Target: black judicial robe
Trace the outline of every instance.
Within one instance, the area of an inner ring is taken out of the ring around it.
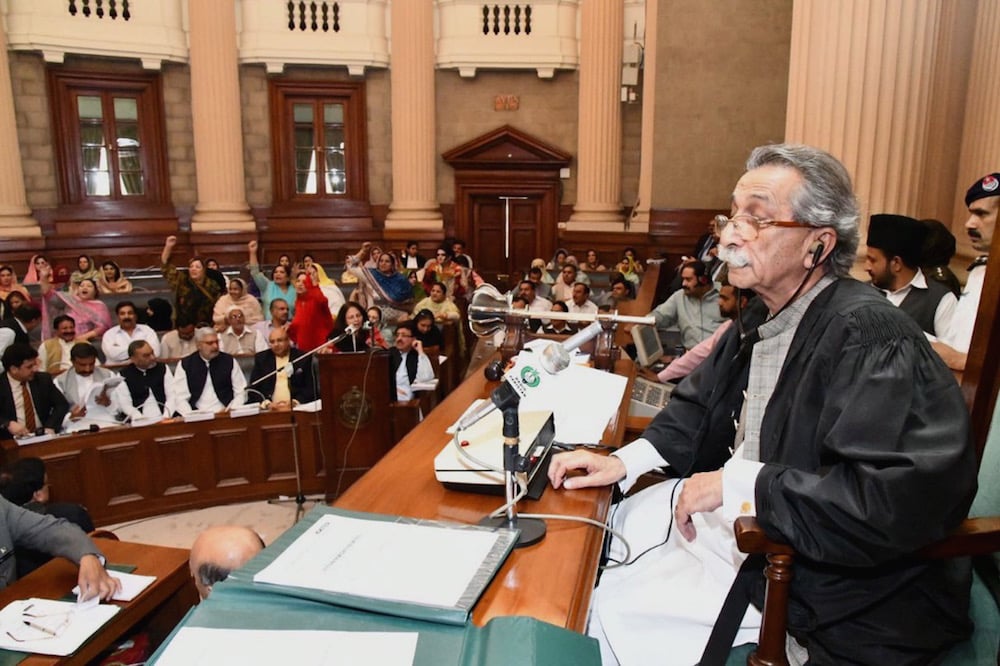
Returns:
[[[756,484],[757,519],[770,537],[787,542],[797,550],[789,609],[789,633],[807,642],[812,664],[924,664],[972,632],[968,616],[970,571],[967,560],[911,561],[906,555],[948,534],[966,515],[976,488],[976,461],[969,437],[968,414],[955,378],[930,347],[917,323],[878,293],[852,279],[840,279],[819,294],[801,320],[762,422],[760,442],[762,469]],[[701,366],[677,386],[670,402],[643,434],[673,467],[688,474],[718,469],[729,457],[748,373],[748,353],[740,354],[739,333],[734,325]],[[759,302],[744,315],[749,331],[766,313]],[[750,595],[755,606],[763,607],[764,579]]]

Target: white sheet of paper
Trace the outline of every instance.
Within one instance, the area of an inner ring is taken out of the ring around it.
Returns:
[[[297,539],[269,565],[254,576],[254,581],[286,586],[316,589],[377,599],[450,607],[456,605],[499,538],[498,534],[486,531],[457,529],[325,515]]]
[[[76,613],[76,603],[34,598],[11,602],[0,613],[0,648],[17,651],[62,656],[71,654],[120,610],[119,606],[104,604]],[[43,630],[26,625],[24,610],[30,606],[32,616],[29,621],[55,632],[55,637]]]
[[[298,666],[331,666],[337,664],[377,664],[381,666],[410,666],[414,662],[418,633],[321,631],[296,630],[214,629],[195,627],[181,627],[157,662],[158,666],[213,666],[217,664],[239,664],[243,666],[282,664],[294,664]]]
[[[626,377],[571,363],[566,369],[554,376],[550,376],[543,391],[530,392],[520,403],[520,411],[534,411],[551,410],[555,417],[555,436],[561,442],[599,442],[608,423],[617,411],[627,384]]]
[[[113,596],[113,600],[118,601],[131,601],[156,580],[156,576],[150,576],[133,574],[114,571],[108,571],[109,575],[120,580],[122,584],[122,588]],[[72,591],[74,595],[79,595],[79,586],[75,586]]]

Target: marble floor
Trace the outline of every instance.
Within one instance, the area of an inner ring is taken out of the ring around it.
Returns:
[[[295,523],[297,507],[293,499],[286,502],[272,504],[264,501],[219,506],[203,509],[164,515],[116,524],[99,526],[99,528],[113,531],[122,541],[126,541],[181,548],[190,548],[197,535],[207,527],[226,524],[246,526],[256,531],[268,545]],[[307,511],[313,507],[313,502],[306,502],[303,508]]]

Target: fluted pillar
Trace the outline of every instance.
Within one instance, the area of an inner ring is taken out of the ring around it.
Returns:
[[[238,72],[235,0],[189,0],[191,95],[198,200],[192,219],[192,232],[246,231],[255,229],[245,193],[240,94]]]
[[[656,114],[657,39],[658,29],[658,10],[659,2],[647,0],[645,7],[645,24],[641,124],[639,179],[638,184],[638,203],[630,221],[629,232],[648,233],[652,198],[655,126]]]
[[[9,64],[6,35],[0,23],[0,238],[41,238],[41,231],[37,222],[32,216],[27,204],[16,123],[13,92]]]
[[[392,135],[391,140],[393,198],[385,224],[386,230],[439,230],[443,228],[443,221],[436,195],[434,44],[433,21],[434,2],[391,2],[391,65],[390,70]]]
[[[621,180],[621,118],[620,95],[624,11],[621,0],[585,0],[581,5],[581,24],[577,184],[577,201],[567,226],[568,230],[618,231],[623,229],[620,198]]]
[[[962,196],[970,185],[985,174],[1000,171],[1000,128],[996,118],[1000,110],[1000,78],[997,74],[996,56],[1000,51],[1000,3],[981,1],[978,4],[972,48],[968,86],[965,101],[965,113],[956,187],[955,208],[952,230],[959,240],[959,253],[970,257],[975,254],[968,242],[968,238],[962,226],[969,215]]]
[[[929,113],[934,99],[933,74],[941,5],[939,1],[913,2],[909,0],[796,0],[794,7],[785,141],[821,146],[842,160],[851,174],[862,208],[862,240],[866,234],[868,214],[889,212],[919,216],[918,201],[930,134]]]

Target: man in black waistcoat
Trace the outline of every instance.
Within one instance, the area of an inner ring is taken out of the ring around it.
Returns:
[[[887,214],[871,215],[868,233],[865,269],[872,278],[872,284],[877,288],[895,305],[912,317],[929,336],[938,337],[948,330],[957,302],[955,295],[942,283],[932,280],[927,280],[920,268],[922,247],[927,233],[926,227],[918,220],[901,215]]]
[[[125,381],[118,385],[115,390],[115,396],[118,404],[124,413],[131,419],[143,417],[171,417],[176,409],[173,392],[173,375],[165,364],[157,363],[155,351],[146,340],[135,340],[128,345],[128,351],[130,363],[120,371]]]
[[[413,399],[413,391],[412,384],[420,382],[428,382],[434,378],[434,371],[428,356],[424,352],[422,344],[414,336],[415,326],[411,319],[398,324],[395,334],[395,345],[390,354],[390,382],[391,394],[396,401],[404,402]]]
[[[24,303],[15,309],[12,316],[0,322],[0,354],[13,343],[30,344],[29,332],[41,324],[42,315],[39,308],[29,303]]]
[[[219,342],[217,332],[212,327],[201,327],[195,333],[197,352],[186,357],[177,365],[173,383],[177,410],[182,416],[197,411],[217,412],[243,405],[246,400],[246,378],[233,357],[219,350]]]
[[[279,410],[287,410],[297,404],[314,401],[317,397],[310,358],[297,364],[296,362],[304,353],[292,347],[287,331],[283,328],[274,328],[268,335],[269,349],[259,352],[255,355],[254,364],[251,374],[248,401],[253,402],[261,402],[264,409]],[[272,375],[278,367],[286,370]],[[290,363],[291,373],[285,374]]]

